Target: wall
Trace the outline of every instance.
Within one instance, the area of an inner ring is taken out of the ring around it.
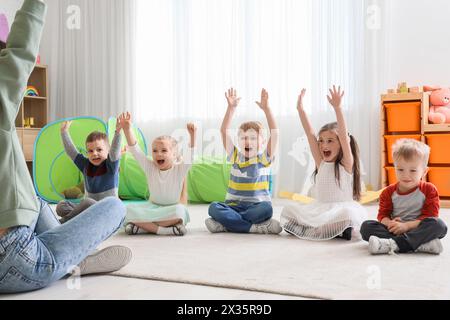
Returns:
[[[390,26],[386,30],[388,38],[387,67],[387,73],[385,79],[386,88],[395,87],[398,82],[405,81],[411,86],[428,84],[433,85],[450,85],[450,0],[434,0],[430,1],[422,0],[385,0],[388,4]]]
[[[9,24],[10,27],[12,23],[16,12],[20,7],[23,1],[19,0],[1,0],[0,5],[0,13],[6,14]]]

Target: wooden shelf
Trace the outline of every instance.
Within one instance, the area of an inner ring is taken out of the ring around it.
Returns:
[[[450,124],[428,124],[429,106],[429,99],[430,93],[424,92],[420,93],[390,94],[385,94],[381,95],[381,124],[380,128],[381,146],[381,184],[382,188],[386,187],[389,183],[386,171],[386,167],[392,167],[393,165],[388,163],[386,142],[384,136],[387,135],[403,135],[416,134],[421,136],[421,141],[426,143],[425,135],[428,133],[450,133]],[[416,102],[421,101],[420,114],[420,131],[414,132],[388,132],[387,127],[387,119],[385,105],[387,103]],[[446,208],[450,208],[450,198],[442,197],[441,200],[441,207]],[[450,168],[450,164],[448,165],[429,165],[433,167],[439,167]],[[423,180],[427,182],[428,177]]]
[[[35,100],[47,100],[47,98],[46,97],[36,96],[25,96],[24,99]]]
[[[31,172],[34,148],[34,143],[41,129],[47,125],[48,121],[48,70],[46,65],[36,65],[29,78],[27,86],[34,86],[38,91],[40,96],[24,96],[22,103],[15,122],[17,134],[24,153],[25,159],[29,165],[30,171]],[[31,127],[26,127],[26,124],[32,119],[33,123]]]
[[[391,101],[399,102],[402,101],[421,100],[422,100],[424,94],[425,93],[422,92],[418,93],[409,93],[389,94],[385,94],[381,96],[382,101],[386,102]]]
[[[444,132],[450,132],[450,124],[430,124],[428,120],[429,116],[429,99],[430,93],[425,93],[427,102],[423,105],[422,110],[422,131],[423,133]]]
[[[427,124],[423,126],[423,130],[425,133],[442,132],[450,132],[450,124]]]
[[[442,199],[441,198],[440,203],[441,208],[450,208],[450,199]]]

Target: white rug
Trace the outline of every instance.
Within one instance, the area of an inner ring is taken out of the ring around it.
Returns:
[[[317,242],[303,241],[284,233],[278,236],[272,235],[210,234],[202,224],[207,215],[207,206],[190,206],[191,222],[188,226],[188,234],[183,237],[163,237],[150,235],[128,236],[121,233],[108,240],[104,245],[119,244],[129,246],[133,252],[133,259],[129,265],[114,274],[119,276],[250,290],[264,292],[313,298],[332,299],[450,299],[450,248],[448,238],[443,239],[444,253],[439,256],[418,254],[371,256],[367,250],[367,243],[360,241],[333,240],[325,242]],[[282,207],[282,202],[278,201],[273,217],[278,218]],[[367,207],[371,217],[375,218],[377,206]],[[448,224],[450,210],[443,210],[441,215]]]

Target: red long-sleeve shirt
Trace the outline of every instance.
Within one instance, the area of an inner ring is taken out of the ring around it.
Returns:
[[[400,193],[398,190],[398,183],[388,187],[381,193],[379,206],[378,219],[380,222],[385,218],[395,219],[396,218],[400,218],[404,221],[424,220],[425,218],[438,217],[439,213],[440,204],[438,191],[434,185],[430,183],[421,181],[418,187],[409,191],[406,193]]]

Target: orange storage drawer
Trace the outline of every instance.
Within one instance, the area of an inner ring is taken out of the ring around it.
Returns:
[[[450,197],[450,168],[432,167],[429,169],[428,176],[428,181],[435,185],[437,188],[440,196],[449,197]]]
[[[450,164],[450,149],[449,151],[450,143],[450,134],[428,134],[430,135],[425,135],[427,143],[431,147],[429,163],[432,164]]]
[[[386,149],[388,161],[389,165],[394,163],[392,152],[392,147],[397,140],[402,139],[413,139],[419,141],[421,141],[421,135],[388,135],[384,136],[386,143]]]
[[[421,103],[420,101],[416,102],[409,102],[389,103],[385,103],[384,105],[386,109],[387,123],[387,130],[390,132],[411,132],[420,131]]]
[[[397,179],[395,169],[395,167],[385,167],[387,175],[388,183],[388,185],[391,185],[397,183]]]

